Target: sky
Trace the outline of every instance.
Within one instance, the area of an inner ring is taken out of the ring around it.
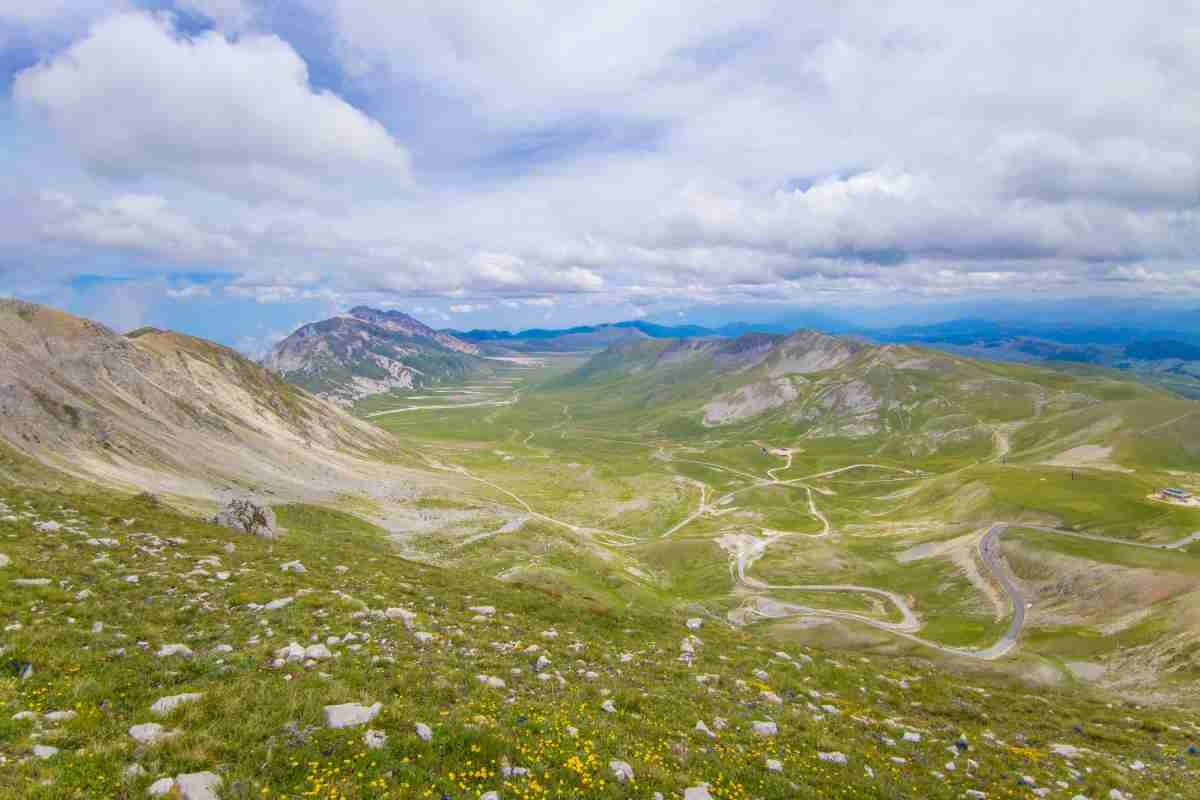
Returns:
[[[63,307],[124,330],[149,324],[200,334],[256,353],[300,324],[361,303],[406,311],[440,328],[559,326],[641,318],[663,321],[760,321],[819,312],[910,322],[947,316],[947,309],[1014,309],[1061,300],[1064,308],[1192,307],[1200,296],[1200,4],[1188,1],[950,4],[920,0],[558,3],[359,0],[0,0],[0,293]]]

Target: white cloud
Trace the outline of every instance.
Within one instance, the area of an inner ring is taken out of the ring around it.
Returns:
[[[304,4],[306,35],[297,37],[249,0],[179,0],[223,30],[185,37],[164,16],[116,12],[15,79],[21,141],[40,142],[46,124],[59,138],[0,166],[40,190],[0,199],[0,271],[53,258],[56,270],[81,269],[82,260],[159,259],[163,270],[222,269],[239,275],[227,292],[267,303],[368,298],[439,309],[490,306],[479,314],[588,313],[599,307],[649,309],[734,301],[751,303],[1018,294],[1037,288],[1065,293],[1191,291],[1200,245],[1200,9],[1183,4],[1106,5],[1081,16],[1074,7],[1029,3],[963,8],[932,2],[852,2],[808,5],[760,0],[734,5],[618,1],[593,7],[506,0],[490,3],[348,0]],[[409,151],[422,179],[398,191],[411,174]]]
[[[219,190],[243,189],[301,197],[318,195],[329,178],[376,176],[406,185],[410,182],[409,154],[380,124],[330,92],[311,89],[306,64],[287,43],[273,35],[248,34],[231,41],[215,31],[191,39],[174,31],[169,17],[126,12],[104,20],[62,54],[17,74],[12,91],[19,106],[37,113],[55,133],[95,173],[128,180],[167,175]]]
[[[466,314],[475,313],[488,310],[491,307],[487,304],[450,304],[447,309],[452,313],[459,314]]]
[[[197,284],[193,284],[185,286],[167,289],[166,293],[168,297],[178,300],[185,300],[202,297],[207,297],[211,296],[212,292],[209,286]]]

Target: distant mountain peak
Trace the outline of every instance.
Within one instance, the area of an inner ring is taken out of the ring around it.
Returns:
[[[265,360],[265,364],[290,382],[343,405],[349,405],[365,396],[436,383],[448,377],[461,377],[489,370],[488,362],[478,357],[478,347],[433,329],[405,313],[393,310],[383,311],[359,305],[343,315],[305,325],[275,345]]]
[[[365,306],[356,306],[348,312],[349,316],[377,326],[409,336],[431,339],[449,349],[474,355],[479,353],[477,346],[462,340],[448,333],[436,330],[406,313],[394,309],[381,310]]]

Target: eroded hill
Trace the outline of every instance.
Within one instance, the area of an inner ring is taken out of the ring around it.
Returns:
[[[387,470],[372,454],[394,450],[397,443],[390,435],[295,387],[225,347],[172,332],[144,329],[124,337],[98,324],[41,306],[15,301],[0,301],[0,438],[16,450],[72,475],[135,491],[154,491],[197,502],[213,501],[232,494],[263,493],[299,499],[333,498],[345,493],[367,493],[381,498],[412,493],[412,480],[401,468]]]

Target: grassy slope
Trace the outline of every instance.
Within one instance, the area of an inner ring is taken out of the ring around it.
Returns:
[[[132,499],[96,491],[76,495],[6,487],[0,494],[17,519],[0,521],[0,545],[13,562],[1,576],[0,618],[23,627],[5,632],[6,658],[35,665],[31,679],[0,678],[0,751],[11,763],[0,772],[0,796],[38,798],[140,797],[153,777],[209,768],[225,777],[225,797],[469,797],[495,788],[508,797],[644,797],[708,781],[715,797],[959,798],[968,787],[1002,794],[1023,774],[1043,785],[1066,779],[1074,792],[1099,798],[1116,786],[1138,798],[1188,796],[1197,760],[1181,754],[1200,732],[1192,712],[1115,707],[1067,690],[1031,696],[1011,687],[952,679],[919,661],[852,658],[808,649],[813,664],[789,665],[751,636],[706,623],[696,666],[690,668],[675,659],[684,630],[680,616],[599,607],[572,594],[554,595],[407,562],[394,556],[380,531],[340,513],[296,506],[279,509],[287,533],[272,546]],[[289,642],[354,631],[372,636],[359,652],[335,645],[341,656],[314,669],[270,669],[271,651]],[[367,750],[358,730],[330,731],[321,726],[322,705],[354,701],[384,703],[373,726],[389,735],[383,750]],[[204,701],[180,708],[162,723],[183,733],[166,743],[140,749],[125,732],[130,725],[153,720],[146,708],[158,697],[200,691]],[[361,610],[404,605],[418,614],[416,627],[436,633],[436,644],[421,647],[401,623],[360,617]],[[74,709],[78,717],[43,731],[9,717],[21,710]],[[567,685],[532,680],[533,643],[543,648]],[[1078,780],[1047,749],[1057,741],[1090,749],[1074,760]],[[197,559],[214,556],[233,574],[227,582],[196,573]],[[945,772],[947,748],[962,732],[972,744],[954,772]],[[617,785],[606,765],[614,757],[631,763],[637,783]],[[690,732],[697,719],[730,721],[714,742]],[[780,736],[763,740],[747,731],[751,719],[777,720]],[[154,657],[154,649],[183,641],[197,653],[192,659]],[[278,612],[254,613],[246,605],[285,596],[298,599]],[[50,761],[23,760],[35,741],[62,748]],[[817,752],[838,750],[849,756],[848,768],[818,761]],[[510,683],[507,691],[485,689],[474,675],[499,675]],[[920,743],[880,744],[910,728],[923,732]],[[49,587],[16,587],[11,578],[54,576]],[[480,623],[467,606],[496,605],[499,617]],[[416,720],[433,726],[434,740],[425,744],[412,735]],[[280,572],[279,564],[297,558],[309,568],[305,575]],[[88,535],[117,538],[118,546],[98,549],[85,543]],[[764,685],[785,698],[784,706],[770,705],[758,695]],[[531,768],[530,776],[504,778],[503,763]],[[128,782],[123,771],[137,761],[149,775]],[[59,521],[61,531],[34,532],[37,519]],[[1120,767],[1137,757],[1151,766],[1139,774]],[[721,676],[708,690],[693,679],[705,672]],[[765,771],[767,757],[783,761],[781,775]],[[141,537],[149,533],[184,540],[171,545]],[[229,655],[211,654],[219,642],[234,646]],[[750,673],[760,667],[769,673],[765,685]],[[616,714],[599,710],[605,698],[614,701]],[[621,651],[635,654],[629,665],[615,659]],[[805,649],[786,647],[797,660]],[[576,670],[595,670],[591,681]]]
[[[867,463],[927,471],[926,478],[858,472],[805,481],[822,492],[816,498],[837,534],[826,544],[798,538],[774,545],[754,568],[757,578],[773,583],[855,583],[899,591],[908,597],[926,625],[922,635],[951,645],[985,645],[995,640],[1007,624],[947,558],[900,564],[894,556],[917,542],[951,539],[999,519],[1026,519],[1150,542],[1167,541],[1200,529],[1200,511],[1150,502],[1145,495],[1174,478],[1167,468],[1200,469],[1186,434],[1194,405],[1094,371],[1069,374],[1017,365],[946,359],[925,370],[871,368],[865,376],[895,408],[886,434],[857,438],[812,438],[783,411],[716,428],[699,426],[699,408],[708,398],[754,376],[714,372],[698,361],[662,372],[647,368],[666,345],[651,341],[603,354],[575,373],[562,365],[531,375],[516,406],[385,416],[374,421],[411,442],[519,494],[540,511],[574,522],[617,530],[647,542],[622,552],[624,557],[655,577],[652,588],[561,543],[562,530],[540,530],[537,547],[558,554],[531,569],[520,566],[538,559],[519,534],[459,551],[441,550],[446,562],[497,574],[518,566],[526,577],[554,561],[553,586],[586,590],[589,596],[673,607],[692,601],[720,614],[739,602],[728,574],[727,556],[712,541],[726,531],[766,527],[812,534],[821,526],[809,515],[803,487],[750,487],[754,477],[785,464],[781,457],[763,453],[759,443],[795,448],[792,467],[776,475],[795,479],[851,464]],[[1113,444],[1112,458],[1131,472],[1052,467],[1038,463],[1072,447],[1092,443]],[[667,540],[658,537],[697,507],[697,480],[709,486],[710,495],[741,490],[729,515],[701,517]],[[872,613],[857,596],[774,593],[780,599]],[[926,434],[973,425],[983,432],[931,452],[919,446]],[[991,429],[1012,423],[1010,455],[1000,464]],[[813,381],[846,381],[862,365],[854,361],[841,370],[807,376]],[[647,499],[650,508],[620,516],[610,511],[635,496]],[[481,487],[480,493],[503,503],[510,501]]]

